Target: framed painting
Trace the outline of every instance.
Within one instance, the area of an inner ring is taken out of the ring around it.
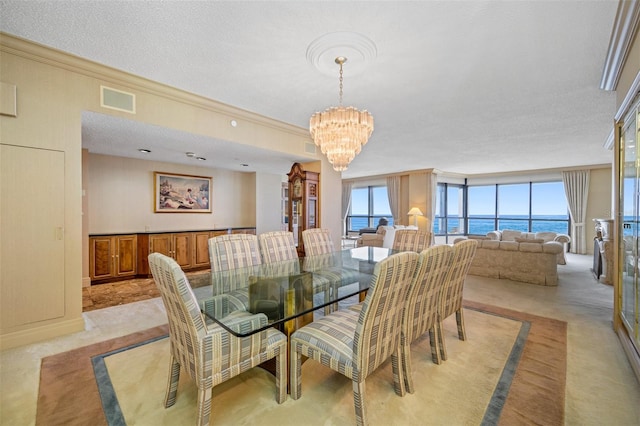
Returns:
[[[211,213],[210,196],[212,179],[209,177],[175,174],[159,172],[154,172],[154,213]]]

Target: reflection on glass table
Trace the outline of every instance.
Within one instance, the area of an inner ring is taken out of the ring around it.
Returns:
[[[290,333],[304,324],[311,322],[315,311],[366,291],[369,286],[376,263],[390,255],[392,250],[385,248],[364,246],[318,256],[310,256],[294,260],[254,266],[232,270],[201,274],[189,280],[202,311],[205,315],[235,336],[244,337],[274,326]],[[237,310],[245,310],[252,313],[263,313],[267,319],[267,325],[259,328],[230,328],[224,323],[238,317],[232,314]]]

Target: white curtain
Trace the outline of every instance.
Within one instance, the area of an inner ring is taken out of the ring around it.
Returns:
[[[590,170],[578,170],[576,171],[566,171],[562,172],[563,180],[567,202],[570,212],[572,223],[572,241],[570,250],[572,253],[587,254],[586,235],[586,226],[585,221],[589,186]]]
[[[399,223],[396,221],[402,217],[400,210],[400,182],[401,180],[399,176],[391,176],[386,178],[388,197],[390,208],[393,218],[393,223]]]
[[[348,182],[342,182],[342,213],[343,223],[344,235],[347,235],[348,230],[347,223],[347,217],[349,210],[351,199],[352,183]]]
[[[434,239],[432,230],[436,212],[437,190],[437,174],[433,171],[427,172],[426,181],[427,182],[426,189],[426,199],[427,205],[425,214],[429,220],[429,227],[428,231],[432,231],[432,244]]]

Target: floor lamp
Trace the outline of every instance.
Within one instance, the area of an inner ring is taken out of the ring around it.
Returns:
[[[423,216],[423,214],[419,208],[415,207],[414,207],[410,209],[410,211],[406,215],[413,216],[414,220],[414,226],[418,227],[417,226],[417,216]]]

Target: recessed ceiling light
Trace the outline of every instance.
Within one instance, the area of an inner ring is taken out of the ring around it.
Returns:
[[[203,157],[197,157],[196,159],[201,161],[205,161],[207,159]]]
[[[139,149],[138,150],[138,151],[145,154],[150,153],[151,153],[151,150],[147,149],[141,149],[143,148]]]
[[[195,153],[191,152],[186,152],[186,156],[189,157],[195,157]]]
[[[236,120],[232,120],[231,119],[230,124],[232,127],[237,127],[238,124]]]
[[[246,167],[250,166],[249,165],[245,163],[242,163],[241,166]]]

